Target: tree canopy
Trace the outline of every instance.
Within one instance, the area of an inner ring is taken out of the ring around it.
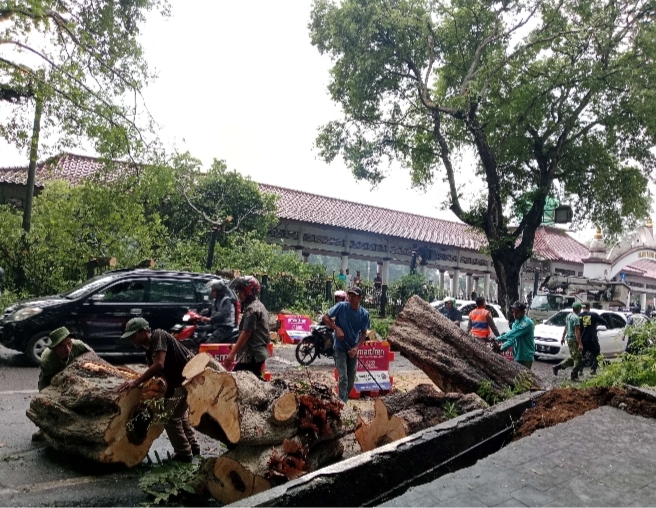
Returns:
[[[137,152],[148,142],[147,133],[152,127],[152,121],[141,99],[141,91],[151,78],[139,39],[140,29],[149,10],[160,9],[165,15],[169,7],[165,0],[130,0],[91,2],[82,0],[11,0],[0,3],[0,110],[4,118],[0,123],[0,135],[13,145],[20,147],[29,146],[32,116],[26,107],[38,97],[43,100],[42,138],[58,149],[78,143],[80,138],[92,140],[97,152],[115,157],[126,155],[137,156]]]
[[[578,222],[593,222],[615,235],[648,215],[650,200],[646,181],[653,168],[656,119],[654,113],[654,4],[643,0],[539,0],[535,2],[474,0],[315,0],[309,27],[313,45],[333,59],[329,93],[343,109],[343,119],[323,126],[317,140],[322,156],[329,161],[341,154],[356,176],[377,183],[385,176],[385,162],[400,161],[410,172],[414,184],[422,186],[442,177],[448,186],[448,206],[462,221],[485,232],[500,285],[500,300],[516,299],[521,265],[529,259],[548,195],[573,204]],[[481,182],[482,193],[467,206],[463,206],[463,190],[474,178]],[[458,156],[469,150],[477,155],[475,167],[458,166]],[[529,202],[531,207],[515,206],[515,201]],[[523,210],[521,217],[513,216],[516,209]]]

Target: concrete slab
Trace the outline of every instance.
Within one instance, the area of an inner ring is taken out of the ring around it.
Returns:
[[[610,407],[602,407],[558,426],[542,430],[510,445],[478,462],[474,466],[444,476],[432,482],[415,488],[389,502],[389,506],[413,505],[409,497],[414,490],[437,500],[435,506],[601,506],[656,505],[656,465],[653,459],[656,454],[656,442],[652,439],[656,432],[656,420],[634,416]],[[473,499],[483,504],[474,504]]]

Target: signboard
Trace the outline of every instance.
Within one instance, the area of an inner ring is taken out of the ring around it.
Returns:
[[[354,387],[358,392],[370,391],[391,390],[392,386],[389,373],[390,346],[388,342],[374,342],[366,341],[358,350],[358,362]]]
[[[283,343],[291,344],[295,344],[301,341],[305,337],[311,334],[312,319],[308,316],[297,315],[279,314],[278,319],[279,325],[278,334],[281,338]]]

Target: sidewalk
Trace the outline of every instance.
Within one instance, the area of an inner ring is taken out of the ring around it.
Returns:
[[[442,477],[430,483],[413,488],[404,494],[387,502],[382,506],[656,506],[656,420],[633,416],[615,408],[603,407],[555,427],[540,430],[528,437],[510,444],[498,452],[480,461],[472,467]]]

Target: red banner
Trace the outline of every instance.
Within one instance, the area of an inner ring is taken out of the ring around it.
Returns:
[[[358,363],[355,384],[356,391],[372,391],[391,390],[392,386],[389,374],[390,346],[388,342],[367,341],[358,349]]]
[[[278,333],[283,343],[290,343],[294,344],[299,342],[311,333],[312,320],[309,316],[280,314],[278,316],[279,328]]]

